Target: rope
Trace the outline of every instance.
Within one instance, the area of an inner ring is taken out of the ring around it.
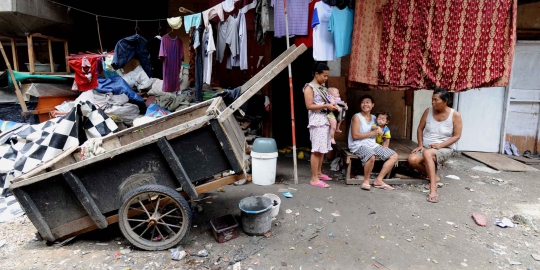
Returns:
[[[144,20],[138,19],[132,19],[124,18],[109,16],[101,15],[97,14],[87,11],[76,8],[60,3],[50,0],[48,0],[48,1],[57,5],[66,7],[66,8],[75,10],[91,15],[98,17],[97,16],[105,18],[112,19],[128,21],[135,22],[137,23],[138,21],[145,22],[149,22],[163,20],[166,20],[166,18],[164,19],[163,18],[157,19],[142,19]]]

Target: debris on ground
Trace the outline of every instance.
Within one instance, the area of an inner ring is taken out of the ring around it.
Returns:
[[[530,222],[528,218],[522,215],[517,214],[511,217],[512,221],[519,224],[523,224],[526,225],[530,223]]]
[[[292,212],[292,210],[290,209],[288,209],[285,211],[287,214],[291,214]]]
[[[187,254],[184,250],[174,249],[172,250],[171,251],[171,259],[174,260],[178,261],[183,259]]]
[[[1,248],[6,244],[6,240],[0,240],[0,248]]]
[[[294,196],[289,192],[285,192],[281,194],[283,195],[283,196],[287,198],[291,198]]]
[[[226,192],[224,188],[221,187],[217,189],[217,192]]]
[[[242,269],[241,264],[242,263],[238,262],[233,265],[233,270],[240,270]]]
[[[271,232],[266,232],[264,235],[264,237],[269,238],[271,236]]]
[[[501,219],[497,219],[494,223],[494,225],[496,225],[502,228],[512,228],[517,227],[517,224],[515,224],[509,219],[505,217]]]
[[[333,199],[331,195],[330,197],[327,198],[328,202],[333,203]]]
[[[314,208],[315,211],[320,212],[322,211],[322,207],[318,208]]]
[[[331,214],[332,216],[337,217],[341,216],[339,211],[336,210],[335,212]]]
[[[459,180],[460,180],[460,177],[459,177],[455,175],[446,175],[445,177],[450,179]]]
[[[191,253],[188,255],[193,256],[202,257],[206,257],[210,254],[209,253],[206,249],[202,249],[204,250],[201,250],[196,253]]]
[[[375,211],[371,211],[367,214],[370,215],[376,214],[376,212]]]
[[[470,191],[472,192],[476,191],[474,189],[467,187],[465,187],[465,189]]]
[[[522,265],[522,263],[518,261],[513,261],[510,259],[508,259],[509,264],[512,265]]]
[[[531,255],[535,261],[540,261],[540,254],[531,254]]]
[[[473,212],[472,217],[477,225],[485,227],[486,225],[487,227],[487,221],[486,217],[480,214],[474,213]]]
[[[120,248],[120,254],[125,255],[131,253],[131,249],[129,248],[123,249],[125,248]]]

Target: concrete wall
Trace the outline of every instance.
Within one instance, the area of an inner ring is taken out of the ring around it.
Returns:
[[[13,0],[16,12],[28,15],[37,17],[41,19],[45,19],[50,21],[62,23],[73,23],[71,14],[68,14],[65,8],[59,8],[59,6],[46,0]],[[9,2],[10,0],[6,0]]]
[[[422,116],[426,108],[431,107],[431,101],[433,90],[418,90],[414,92],[414,101],[413,110],[412,133],[411,137],[412,141],[417,142],[417,129]]]
[[[517,22],[517,29],[540,29],[540,2],[536,3],[521,5],[518,6]]]

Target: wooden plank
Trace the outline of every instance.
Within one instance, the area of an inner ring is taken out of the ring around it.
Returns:
[[[28,35],[32,37],[37,37],[46,39],[51,40],[57,42],[65,42],[68,40],[64,39],[58,38],[50,36],[39,34],[41,33],[35,33]]]
[[[79,219],[73,221],[52,229],[52,234],[57,238],[49,241],[53,241],[57,239],[66,239],[70,237],[78,235],[95,230],[98,227],[93,224],[92,220],[88,215]],[[239,174],[237,175],[232,175],[216,180],[205,183],[201,185],[196,186],[196,191],[200,194],[206,193],[206,192],[217,189],[217,188],[231,184],[239,180],[245,179],[245,174]],[[118,222],[118,214],[115,214],[106,218],[109,225],[113,224]],[[127,214],[131,217],[140,213],[134,210],[130,210]],[[187,194],[184,192],[179,193],[187,199]]]
[[[187,132],[192,131],[194,126],[200,125],[214,119],[213,116],[205,116],[171,128],[155,134],[144,139],[103,154],[82,161],[51,172],[46,173],[32,178],[27,178],[23,176],[24,180],[13,184],[11,188],[16,188],[27,185],[61,174],[65,172],[77,169],[98,161],[109,159],[121,154],[156,142],[159,138],[185,130]]]
[[[26,213],[26,214],[32,222],[40,234],[42,238],[48,241],[54,241],[55,239],[51,230],[47,223],[41,214],[39,210],[33,201],[27,193],[23,189],[11,188],[18,201]]]
[[[207,107],[206,114],[208,115],[216,113],[216,108],[220,108],[219,107],[221,103],[222,99],[221,97],[217,97],[212,99],[212,102],[208,108]]]
[[[413,150],[419,145],[413,141],[409,139],[403,138],[391,138],[390,144],[394,143],[392,142],[397,142],[403,145],[407,148],[412,151]]]
[[[210,121],[210,123],[212,128],[216,136],[222,147],[227,158],[228,159],[233,171],[237,173],[243,172],[243,163],[239,163],[241,159],[238,158],[232,145],[229,138],[225,132],[226,125],[224,126],[215,119]]]
[[[27,38],[28,53],[30,70],[29,71],[32,75],[35,71],[35,60],[33,42],[32,35],[28,35]]]
[[[234,152],[234,154],[238,163],[242,164],[242,168],[243,167],[244,161],[244,153],[243,148],[240,144],[237,137],[236,137],[232,127],[228,118],[228,120],[222,123],[219,123],[227,139],[230,143]],[[240,173],[240,171],[235,171],[236,173]]]
[[[16,43],[14,38],[11,38],[12,55],[13,61],[13,70],[18,71],[19,71],[18,57],[17,52]]]
[[[226,110],[222,112],[218,118],[220,122],[223,122],[255,94],[283,70],[300,55],[307,49],[303,43],[301,46],[295,49],[291,52],[283,59],[280,61],[274,60],[266,67],[271,66],[271,69],[266,73],[251,87],[247,90],[238,98],[234,102],[230,104]]]
[[[389,148],[396,152],[398,155],[398,161],[406,161],[411,153],[411,150],[402,144],[396,141],[392,141],[391,139],[389,146]]]
[[[78,149],[78,146],[74,146],[66,150],[59,155],[48,161],[31,170],[25,174],[23,175],[27,178],[33,177],[34,176],[48,168],[49,168],[61,160],[67,157],[76,150]],[[15,183],[25,179],[18,177],[11,181],[11,183]]]
[[[492,168],[502,171],[516,171],[514,172],[523,171],[538,171],[537,169],[514,160],[497,153],[492,153],[470,152],[463,152],[463,154],[471,158],[483,163]]]
[[[198,193],[196,192],[195,188],[185,170],[173,149],[167,140],[163,137],[157,141],[157,144],[164,157],[176,178],[180,184],[183,190],[188,194],[189,198],[194,199],[198,197]]]
[[[406,179],[396,178],[392,178],[390,179],[384,179],[384,182],[390,185],[395,185],[404,184],[413,185],[424,184],[429,183],[429,180],[421,179]],[[363,178],[361,179],[346,179],[346,184],[351,185],[361,185],[363,182]],[[374,184],[373,183],[375,179],[370,179],[370,184]],[[374,189],[373,186],[372,189]]]
[[[103,229],[107,227],[108,223],[98,207],[85,187],[79,178],[74,174],[70,171],[63,173],[64,178],[74,193],[93,221],[97,228]]]
[[[243,93],[248,90],[261,79],[262,79],[264,75],[271,71],[275,63],[281,62],[284,59],[291,53],[296,49],[296,45],[293,45],[290,47],[282,53],[270,63],[261,70],[256,74],[249,80],[241,86],[241,93]]]
[[[68,45],[68,41],[65,41],[64,44],[65,59],[66,63],[66,71],[67,73],[71,73],[69,63],[69,59],[67,58],[69,55]]]
[[[16,80],[10,63],[9,60],[6,55],[4,48],[0,41],[0,50],[4,60],[8,68],[9,75],[10,75],[14,86],[16,90],[16,94],[21,107],[23,112],[23,114],[27,113],[28,111],[21,89],[20,90],[19,85]]]
[[[52,49],[52,43],[50,39],[48,41],[48,45],[49,57],[51,72],[55,73],[54,65]]]
[[[540,164],[540,159],[533,159],[521,156],[514,156],[504,155],[504,156],[515,160],[528,165],[536,165]]]

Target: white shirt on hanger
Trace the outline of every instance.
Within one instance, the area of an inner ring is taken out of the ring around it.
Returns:
[[[205,30],[203,36],[203,51],[204,55],[203,64],[203,82],[207,84],[211,83],[212,68],[213,58],[213,54],[216,50],[213,34],[212,26],[208,25]]]
[[[313,28],[313,56],[314,60],[319,61],[335,61],[335,50],[334,41],[332,33],[328,29],[332,10],[331,6],[327,4],[322,1],[315,4],[311,27]]]

